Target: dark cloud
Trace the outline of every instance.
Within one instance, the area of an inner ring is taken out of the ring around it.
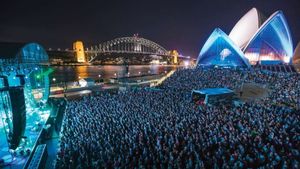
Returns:
[[[291,29],[295,45],[300,39],[300,0],[205,0],[188,0],[184,1],[168,0],[112,0],[60,1],[29,0],[27,1],[10,1],[6,0],[1,4],[0,17],[0,41],[33,41],[42,43],[44,46],[55,48],[70,48],[73,41],[78,39],[82,40],[87,44],[95,44],[107,40],[123,36],[130,36],[137,32],[145,38],[155,41],[168,49],[177,49],[185,55],[196,56],[203,44],[215,27],[219,27],[228,33],[237,21],[249,10],[253,7],[257,7],[261,11],[268,16],[279,9],[283,11],[287,19]]]

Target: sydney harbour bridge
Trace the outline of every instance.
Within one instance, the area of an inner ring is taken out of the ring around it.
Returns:
[[[169,56],[170,54],[166,49],[154,42],[143,38],[135,37],[120,37],[122,38],[117,38],[100,44],[95,46],[93,46],[86,52],[93,54],[88,61],[91,62],[98,56],[102,54],[108,53],[127,54],[137,54],[150,55],[165,56]]]
[[[178,64],[180,59],[188,59],[190,58],[178,54],[177,50],[171,50],[169,51],[160,45],[150,40],[136,36],[131,37],[122,37],[111,40],[95,45],[91,45],[90,47],[84,48],[83,42],[79,41],[74,42],[73,46],[73,50],[69,50],[68,52],[73,52],[75,58],[77,62],[82,63],[90,63],[92,64],[96,62],[100,62],[107,59],[116,60],[120,59],[124,62],[132,62],[132,58],[139,59],[148,62],[155,60],[157,61],[159,60],[168,62],[168,64]]]

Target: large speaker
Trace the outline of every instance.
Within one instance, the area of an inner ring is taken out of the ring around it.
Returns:
[[[18,77],[20,82],[20,86],[24,86],[25,84],[25,75],[21,74],[19,74],[15,76]]]
[[[23,87],[10,87],[9,89],[9,93],[11,104],[12,116],[13,126],[13,130],[9,135],[9,145],[10,149],[15,149],[19,146],[21,139],[24,134],[25,129],[26,125],[26,111],[24,94]]]
[[[6,89],[9,87],[8,79],[7,76],[0,75],[0,84],[1,82],[0,86],[1,88]]]

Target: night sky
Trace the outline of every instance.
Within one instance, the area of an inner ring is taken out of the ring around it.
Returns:
[[[196,57],[204,43],[214,28],[219,27],[228,34],[238,20],[248,11],[254,6],[268,17],[277,10],[282,10],[287,18],[292,34],[295,47],[300,39],[300,0],[183,0],[179,1],[175,0],[102,0],[69,1],[65,0],[58,1],[50,0],[46,1],[42,0],[26,0],[21,1],[13,0],[1,0],[0,21],[0,41],[17,42],[38,42],[47,48],[71,48],[73,40],[81,40],[86,44],[95,44],[118,37],[131,36],[136,33],[161,45],[167,49],[178,49],[181,54]]]

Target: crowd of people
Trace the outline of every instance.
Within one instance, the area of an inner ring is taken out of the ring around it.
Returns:
[[[144,168],[163,168],[167,169],[178,168],[186,168],[190,169],[199,168],[300,168],[300,112],[299,108],[300,102],[300,76],[295,73],[275,73],[258,70],[243,70],[204,68],[178,70],[160,85],[158,90],[145,89],[133,90],[114,94],[104,93],[99,96],[89,96],[80,100],[68,101],[64,117],[59,150],[56,164],[57,168]],[[262,99],[245,103],[239,106],[227,105],[222,104],[199,107],[192,103],[190,93],[192,89],[223,87],[234,89],[240,88],[243,83],[256,83],[269,87],[269,95]]]

